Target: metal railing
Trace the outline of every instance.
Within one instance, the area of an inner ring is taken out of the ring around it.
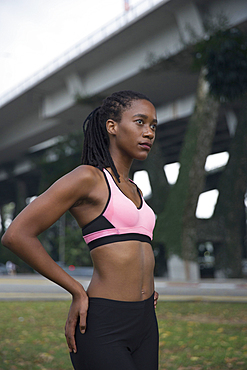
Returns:
[[[122,28],[158,4],[167,2],[171,0],[142,0],[141,2],[130,8],[130,10],[122,14],[82,40],[82,41],[75,45],[63,54],[21,83],[0,97],[0,107],[1,107],[36,84],[44,79],[63,66],[72,61],[84,52]]]

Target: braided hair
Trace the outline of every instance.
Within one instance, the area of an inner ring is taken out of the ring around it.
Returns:
[[[122,117],[122,113],[127,109],[131,107],[132,101],[137,100],[151,100],[144,95],[130,90],[126,90],[113,93],[112,95],[104,99],[101,106],[98,107],[91,112],[86,119],[83,124],[84,142],[82,156],[82,164],[91,165],[97,167],[101,170],[106,167],[111,167],[112,171],[120,183],[120,178],[109,151],[109,145],[110,141],[106,127],[106,122],[109,118],[119,123]]]

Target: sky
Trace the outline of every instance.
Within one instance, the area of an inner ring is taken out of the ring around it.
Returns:
[[[124,13],[124,0],[93,0],[89,1],[83,0],[0,0],[0,96],[7,92],[54,60],[83,39],[123,13]],[[130,0],[129,3],[132,7],[141,2],[141,0]]]

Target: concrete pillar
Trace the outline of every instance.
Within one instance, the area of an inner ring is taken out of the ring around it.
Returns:
[[[171,255],[168,259],[167,263],[168,271],[168,279],[172,281],[198,281],[200,277],[199,267],[197,262],[190,261],[186,261],[182,260],[179,256],[175,255]]]

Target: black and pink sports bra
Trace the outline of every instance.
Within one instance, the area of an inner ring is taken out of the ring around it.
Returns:
[[[102,169],[108,186],[109,192],[108,200],[104,209],[100,215],[82,228],[83,237],[90,250],[103,245],[117,242],[135,240],[150,243],[152,239],[154,226],[155,226],[155,215],[152,209],[145,202],[138,188],[137,189],[140,195],[141,205],[137,208],[136,206],[121,190],[117,185],[112,176],[106,169]]]

